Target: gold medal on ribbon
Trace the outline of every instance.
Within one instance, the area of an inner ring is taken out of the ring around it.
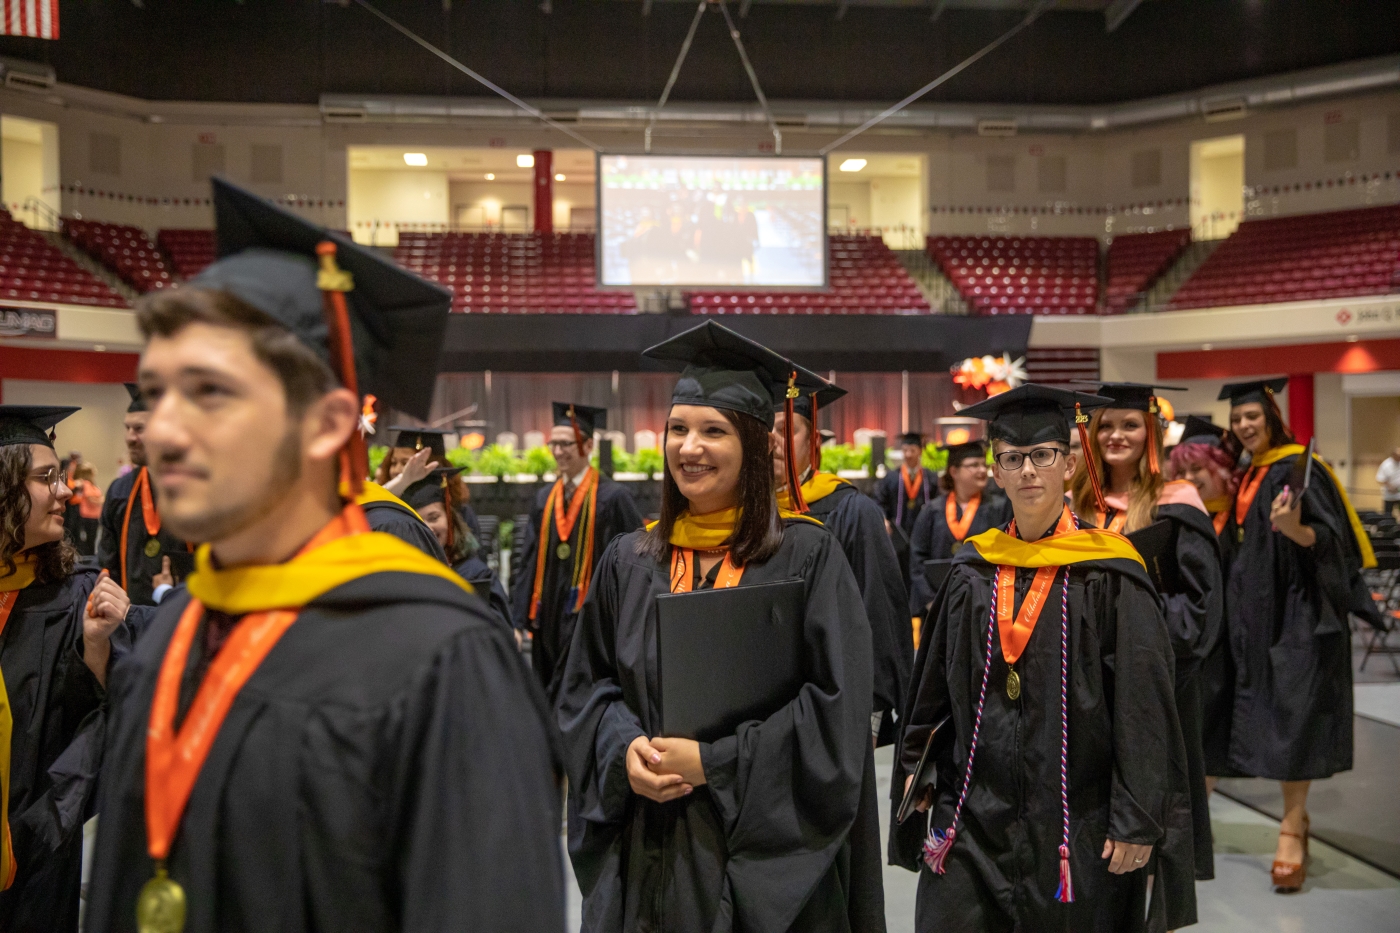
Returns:
[[[956,555],[962,547],[964,542],[958,542],[956,541],[952,544],[950,554]]]
[[[161,546],[159,540],[153,538],[148,540],[144,547],[144,552],[147,557],[153,558],[159,555],[161,551]]]
[[[561,542],[556,549],[556,557],[560,560],[567,560],[571,554],[571,546],[566,542]]]
[[[136,912],[138,933],[181,933],[185,924],[187,909],[186,895],[181,885],[169,877],[163,863],[158,863],[155,876],[146,882],[139,893]]]
[[[1242,526],[1237,526],[1237,540],[1240,544],[1244,542],[1245,535],[1244,530]]]
[[[1008,698],[1013,701],[1019,699],[1021,692],[1021,681],[1017,672],[1013,669],[1009,671],[1006,682],[1006,691]]]

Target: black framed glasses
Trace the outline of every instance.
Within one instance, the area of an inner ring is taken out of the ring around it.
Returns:
[[[1035,448],[1028,453],[1014,450],[1004,451],[995,455],[996,461],[1003,471],[1014,472],[1021,469],[1028,458],[1035,467],[1044,468],[1050,467],[1063,452],[1058,446]]]

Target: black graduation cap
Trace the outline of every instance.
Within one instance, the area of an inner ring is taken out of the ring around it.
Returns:
[[[124,386],[130,397],[130,403],[126,413],[148,412],[148,409],[141,394],[139,386],[135,383],[123,383]]]
[[[1232,407],[1251,402],[1268,403],[1271,395],[1284,391],[1288,383],[1288,377],[1279,377],[1271,379],[1227,384],[1222,387],[1218,400],[1230,400]]]
[[[394,265],[374,251],[361,247],[342,234],[319,227],[218,177],[213,182],[218,260],[189,282],[195,287],[225,291],[276,319],[336,370],[348,385],[338,354],[332,353],[321,285],[344,294],[348,314],[356,388],[362,394],[372,394],[394,408],[424,419],[429,414],[451,302],[450,292]],[[334,264],[349,277],[339,280],[350,288],[332,287],[338,281],[318,263],[318,245],[334,243]]]
[[[434,503],[446,505],[446,485],[448,480],[462,472],[462,467],[439,467],[430,472],[426,477],[408,486],[404,491],[402,498],[405,503],[415,510],[423,508]]]
[[[1179,444],[1195,443],[1218,447],[1227,430],[1220,426],[1214,425],[1209,417],[1202,417],[1195,415],[1188,415],[1184,423],[1184,429]]]
[[[813,399],[814,395],[818,411],[822,410],[847,395],[848,391],[832,383],[828,383],[814,392],[803,393],[797,398],[793,400],[794,413],[806,418],[809,422],[813,420]],[[784,402],[780,399],[775,404],[774,409],[775,413],[784,409]]]
[[[1121,409],[1131,409],[1153,414],[1157,414],[1159,410],[1156,400],[1157,391],[1186,391],[1185,387],[1161,386],[1131,382],[1091,382],[1081,384],[1098,386],[1096,394],[1110,399],[1110,407]]]
[[[607,429],[607,409],[572,403],[556,401],[552,403],[553,411],[553,425],[558,426],[576,427],[585,440],[593,438],[595,430]]]
[[[422,428],[407,426],[392,426],[390,430],[398,432],[393,446],[397,448],[410,448],[416,451],[427,447],[431,452],[432,458],[440,462],[445,459],[445,435],[450,432],[444,429]]]
[[[947,468],[959,466],[966,460],[975,459],[986,462],[987,446],[985,441],[979,439],[959,444],[950,445],[945,448],[947,452]]]
[[[917,432],[906,432],[897,437],[897,444],[901,446],[908,445],[923,447],[924,443],[923,435]]]
[[[0,446],[24,444],[36,444],[53,448],[53,440],[50,435],[55,425],[81,409],[73,406],[46,406],[0,405]]]
[[[775,409],[783,405],[791,382],[797,393],[794,398],[829,387],[826,380],[775,352],[713,321],[705,322],[644,351],[644,356],[683,370],[673,392],[672,403],[713,407],[748,414],[772,429]]]
[[[1055,441],[1068,444],[1070,436],[1069,420],[1075,416],[1076,405],[1084,412],[1112,404],[1112,400],[1098,395],[1092,395],[1031,383],[1025,383],[1016,388],[994,396],[960,411],[961,416],[973,417],[988,421],[988,439],[1003,441],[1014,446],[1027,446]]]

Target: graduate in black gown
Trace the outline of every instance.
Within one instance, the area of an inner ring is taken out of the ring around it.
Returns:
[[[900,564],[906,590],[912,586],[908,563],[911,537],[920,514],[937,494],[937,474],[922,465],[924,442],[922,435],[916,432],[908,432],[899,437],[902,459],[899,469],[889,472],[875,483],[873,495],[884,513]]]
[[[398,433],[395,450],[402,446],[412,447],[416,454],[409,465],[386,484],[366,483],[358,499],[372,530],[390,534],[443,562],[447,560],[440,543],[418,513],[402,499],[402,495],[408,487],[426,477],[434,470],[447,465],[443,437],[445,431],[402,427],[390,428]]]
[[[445,454],[445,440],[450,431],[442,429],[395,427],[389,430],[397,432],[393,445],[387,451],[373,477],[375,483],[400,498],[407,486],[424,478],[432,470],[449,464]],[[456,486],[457,507],[473,534],[480,539],[481,533],[478,517],[470,504],[470,493],[466,485],[458,482]]]
[[[479,596],[487,600],[495,618],[507,629],[512,629],[509,599],[499,580],[480,554],[480,546],[458,511],[452,507],[452,485],[463,468],[438,467],[427,477],[407,487],[404,493],[404,502],[415,511],[432,532],[446,555],[448,565],[471,584]]]
[[[8,765],[1,808],[7,811],[9,837],[0,849],[0,929],[10,932],[77,930],[83,823],[89,816],[100,763],[102,723],[108,673],[113,661],[130,647],[131,631],[125,623],[128,612],[138,615],[151,610],[131,607],[127,594],[104,572],[75,569],[76,554],[64,535],[64,506],[70,497],[50,435],[55,425],[78,409],[68,407],[0,406],[0,617],[0,701],[8,694],[7,728],[0,728],[0,765]]]
[[[134,383],[126,383],[131,399],[124,421],[125,440],[132,467],[131,471],[113,481],[108,489],[101,513],[97,553],[98,562],[126,592],[135,605],[155,606],[154,591],[159,582],[154,577],[171,573],[169,554],[176,552],[189,552],[189,545],[171,533],[161,522],[155,488],[150,480],[143,434],[149,414]]]
[[[146,340],[138,377],[151,411],[145,439],[167,523],[201,544],[186,591],[168,597],[141,640],[113,672],[98,831],[84,923],[92,933],[151,930],[562,931],[564,915],[557,784],[544,699],[485,603],[450,569],[390,535],[372,532],[353,496],[368,467],[358,426],[362,389],[413,415],[427,413],[436,369],[422,364],[440,345],[451,296],[381,258],[222,181],[214,181],[219,260],[186,285],[143,297],[136,316]]]
[[[615,537],[640,529],[644,521],[629,491],[590,465],[595,430],[606,429],[606,410],[572,403],[555,402],[548,445],[557,463],[557,480],[535,496],[520,556],[512,555],[512,612],[515,625],[531,632],[531,662],[549,696],[554,697],[579,609],[586,598],[597,562]]]
[[[933,605],[916,658],[911,702],[893,776],[892,793],[902,796],[929,741],[938,781],[922,800],[928,816],[911,817],[891,837],[891,860],[920,872],[915,927],[920,931],[1051,930],[1127,931],[1166,928],[1163,898],[1154,895],[1148,912],[1146,867],[1176,814],[1188,813],[1185,755],[1173,697],[1173,650],[1161,607],[1137,550],[1120,534],[1076,528],[1077,520],[1063,499],[1069,431],[1066,417],[1107,403],[1105,399],[1027,383],[963,411],[988,420],[998,482],[1010,499],[1015,516],[1005,532],[993,529],[967,541]]]
[[[1252,457],[1242,477],[1223,533],[1236,539],[1227,570],[1226,629],[1235,670],[1228,763],[1229,773],[1281,781],[1285,806],[1271,879],[1278,891],[1300,889],[1306,876],[1307,798],[1311,782],[1353,767],[1353,692],[1349,612],[1368,617],[1376,612],[1359,572],[1376,564],[1370,543],[1341,485],[1321,459],[1316,459],[1305,492],[1289,488],[1293,464],[1304,451],[1285,426],[1273,396],[1288,384],[1283,378],[1224,386],[1220,398],[1231,400],[1230,429],[1234,442]]]
[[[803,504],[809,517],[818,520],[835,536],[855,576],[870,627],[874,665],[872,729],[875,747],[892,744],[897,731],[896,718],[904,708],[905,692],[913,658],[912,628],[905,607],[905,592],[896,557],[879,507],[851,484],[832,474],[813,469],[820,456],[820,435],[813,428],[816,412],[845,396],[847,391],[832,384],[793,400],[793,460]],[[860,807],[852,833],[852,929],[882,931],[885,927],[879,830],[879,799],[873,755],[867,760]],[[780,506],[791,509],[795,504],[789,494],[785,439],[787,423],[785,404],[774,411],[774,474]]]
[[[556,710],[569,768],[569,850],[584,898],[582,930],[727,933],[731,931],[844,931],[861,928],[851,909],[873,893],[851,889],[860,875],[852,869],[853,831],[877,833],[860,844],[878,846],[878,829],[853,826],[871,743],[871,638],[858,587],[836,539],[816,521],[779,509],[774,496],[769,430],[775,400],[795,376],[801,390],[820,388],[790,362],[711,321],[647,351],[649,357],[686,368],[675,389],[666,429],[666,471],[660,522],[617,539],[604,555],[575,632]],[[765,719],[742,722],[733,734],[706,743],[661,736],[656,643],[658,595],[796,579],[805,583],[805,682],[795,697]]]
[[[989,476],[986,442],[975,440],[949,446],[947,464],[938,485],[943,493],[926,508],[921,510],[910,539],[909,567],[910,587],[910,615],[921,619],[935,595],[926,578],[923,567],[925,561],[951,559],[967,539],[992,528],[1004,526],[1011,516],[1010,504],[1004,496],[986,494]]]
[[[1170,563],[1175,569],[1160,592],[1175,659],[1175,696],[1187,757],[1191,807],[1189,824],[1168,826],[1152,872],[1167,900],[1167,924],[1174,930],[1197,921],[1194,881],[1214,878],[1213,849],[1203,746],[1202,665],[1218,644],[1222,627],[1224,594],[1218,538],[1197,488],[1185,479],[1166,481],[1162,471],[1164,429],[1156,392],[1170,387],[1130,383],[1097,383],[1099,394],[1114,399],[1112,404],[1094,411],[1087,430],[1088,446],[1072,480],[1073,506],[1085,523],[1131,535],[1159,521],[1170,521]],[[1098,467],[1107,509],[1100,511],[1095,499],[1089,463]]]

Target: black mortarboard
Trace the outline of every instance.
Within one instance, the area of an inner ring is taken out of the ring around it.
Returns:
[[[970,459],[976,459],[986,462],[987,445],[985,441],[979,439],[964,443],[946,446],[947,458],[946,466],[950,468],[961,465],[963,461]]]
[[[988,421],[988,440],[1000,440],[1015,446],[1027,446],[1054,441],[1069,444],[1070,420],[1074,417],[1076,404],[1085,412],[1111,404],[1111,399],[1027,382],[1016,388],[994,396],[960,411],[960,416],[973,417]]]
[[[897,436],[897,443],[901,446],[908,445],[924,447],[924,440],[922,434],[915,432],[907,432]]]
[[[1109,407],[1136,410],[1157,415],[1159,410],[1156,401],[1156,394],[1159,390],[1176,391],[1186,391],[1185,387],[1161,386],[1131,382],[1098,382],[1082,384],[1097,386],[1097,395],[1110,399]]]
[[[801,392],[818,390],[828,385],[824,379],[763,346],[713,321],[708,321],[646,350],[642,355],[683,370],[673,392],[672,403],[713,407],[748,414],[771,428],[774,422],[774,410],[783,404],[791,373],[796,373],[795,387]]]
[[[584,440],[591,440],[596,430],[607,429],[607,409],[572,403],[557,401],[553,403],[553,425],[573,427],[575,423]]]
[[[445,435],[450,432],[444,429],[420,428],[405,426],[394,426],[389,429],[398,432],[393,446],[397,448],[410,448],[416,451],[427,447],[431,452],[431,456],[440,462],[445,459]]]
[[[431,405],[451,301],[451,293],[395,265],[375,252],[357,245],[345,235],[319,227],[217,177],[213,182],[218,260],[189,282],[194,287],[225,291],[276,319],[344,377],[338,353],[332,351],[319,280],[318,244],[333,242],[335,265],[350,277],[350,289],[330,288],[345,295],[358,392],[373,395],[395,409],[426,419]]]
[[[1251,402],[1267,403],[1270,393],[1276,394],[1285,390],[1288,383],[1287,377],[1269,379],[1247,382],[1226,384],[1222,388],[1217,400],[1230,400],[1232,407]]]
[[[426,477],[410,485],[404,490],[403,501],[412,508],[416,510],[435,503],[446,505],[446,484],[448,479],[461,473],[464,468],[458,467],[440,467],[430,472]]]
[[[1179,444],[1195,443],[1218,446],[1226,433],[1226,429],[1220,426],[1214,425],[1209,417],[1202,417],[1195,415],[1188,415],[1184,423],[1184,429]]]
[[[58,423],[78,411],[79,407],[63,406],[0,405],[0,446],[24,444],[36,444],[53,448],[51,432]]]
[[[126,413],[148,412],[148,410],[138,385],[134,383],[123,383],[130,397],[130,402]]]
[[[804,392],[797,398],[793,400],[794,413],[805,418],[810,422],[813,418],[813,395],[819,412],[848,394],[848,391],[833,384],[828,383],[813,392]],[[773,408],[775,413],[784,410],[784,399],[777,399]]]

